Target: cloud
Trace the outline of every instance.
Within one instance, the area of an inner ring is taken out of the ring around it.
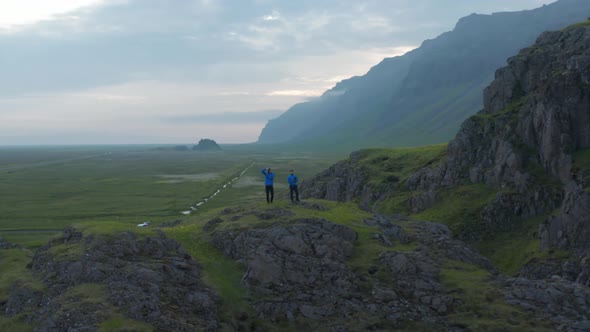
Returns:
[[[229,112],[181,116],[163,117],[162,120],[164,121],[176,123],[188,123],[211,124],[242,124],[246,123],[251,124],[257,124],[266,123],[267,121],[277,117],[284,111],[282,110],[272,110],[270,111],[240,112]]]
[[[271,14],[267,15],[266,14],[263,18],[264,21],[273,21],[280,20],[281,16],[279,12],[277,11],[273,11]]]
[[[271,91],[265,94],[268,96],[297,96],[308,97],[317,96],[321,95],[324,91],[325,90],[278,90],[274,91]]]
[[[538,0],[457,1],[427,0],[377,0],[361,2],[351,0],[297,1],[253,0],[177,0],[172,6],[168,0],[102,0],[98,5],[53,13],[37,22],[0,30],[0,144],[7,144],[20,138],[23,142],[83,142],[80,135],[88,135],[87,142],[156,142],[192,141],[196,131],[219,134],[219,141],[249,142],[256,139],[265,122],[262,110],[284,110],[296,103],[321,94],[343,78],[363,74],[384,58],[401,54],[453,27],[457,19],[470,13],[532,8],[538,5]],[[244,112],[253,112],[242,131],[231,119],[247,118]],[[0,13],[6,13],[8,1],[0,3]],[[203,121],[174,122],[165,119],[192,119]]]

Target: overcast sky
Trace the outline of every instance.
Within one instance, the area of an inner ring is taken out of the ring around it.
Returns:
[[[385,57],[399,55],[420,45],[422,41],[452,29],[458,19],[469,14],[531,9],[553,0],[368,0],[76,0],[0,0],[0,144],[190,143],[206,137],[225,143],[255,142],[266,122],[297,102],[317,96],[340,80],[355,75],[361,75]]]

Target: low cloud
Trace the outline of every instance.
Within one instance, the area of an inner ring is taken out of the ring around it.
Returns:
[[[272,91],[267,93],[266,95],[269,96],[293,96],[310,97],[317,96],[321,95],[324,91],[325,90],[278,90],[276,91]]]
[[[285,111],[282,110],[272,110],[268,111],[244,112],[229,112],[193,115],[178,116],[166,117],[162,118],[163,121],[177,123],[189,123],[212,124],[242,124],[246,123],[253,124],[258,124],[265,123],[270,120],[277,117]]]
[[[215,134],[220,142],[247,142],[256,140],[269,115],[274,113],[260,110],[285,110],[293,104],[318,96],[344,78],[365,73],[384,58],[399,55],[453,27],[457,19],[470,13],[533,8],[539,4],[537,0],[514,1],[510,0],[484,1],[460,0],[455,1],[425,0],[414,2],[403,0],[378,0],[367,2],[327,0],[323,1],[221,0],[176,1],[172,6],[168,0],[106,0],[95,2],[87,1],[96,5],[60,14],[29,24],[0,28],[0,144],[11,144],[15,142],[80,143],[180,142],[192,140],[199,132]],[[243,128],[235,123],[233,119],[243,119]],[[0,12],[6,13],[7,7],[3,2]]]

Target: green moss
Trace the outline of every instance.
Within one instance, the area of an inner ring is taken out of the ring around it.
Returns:
[[[583,182],[584,187],[586,191],[590,191],[590,149],[584,149],[578,151],[574,153],[573,158],[573,169],[576,174],[576,176],[579,180]]]
[[[28,324],[23,321],[25,319],[20,315],[11,317],[7,317],[0,315],[0,331],[21,332],[29,332],[33,331],[35,327],[32,325]]]
[[[484,239],[482,242],[476,244],[477,249],[485,256],[491,259],[494,264],[503,274],[514,275],[526,264],[532,260],[537,259],[553,259],[566,258],[569,254],[563,251],[555,250],[544,252],[541,251],[538,231],[540,223],[547,217],[541,217],[531,218],[520,223],[518,227],[508,232],[501,232],[497,233],[492,237]]]
[[[27,251],[19,249],[5,249],[0,251],[0,303],[7,301],[10,288],[14,283],[18,283],[23,286],[31,289],[41,291],[44,289],[44,285],[33,277],[27,266],[31,261],[31,253]],[[23,322],[23,315],[19,315],[12,317],[7,317],[0,315],[0,331],[28,332],[33,330],[34,326]]]
[[[27,266],[31,261],[31,255],[29,252],[18,249],[7,249],[3,250],[0,250],[0,302],[7,300],[10,286],[16,282],[35,290],[41,290],[45,288],[39,280],[34,279],[30,271]]]
[[[9,242],[18,244],[28,249],[35,249],[43,245],[62,234],[62,229],[59,230],[38,232],[40,231],[27,231],[5,232],[2,234],[2,238]]]
[[[413,174],[417,171],[426,167],[435,168],[446,159],[447,148],[446,144],[413,148],[381,149],[363,150],[364,154],[361,163],[363,169],[367,171],[368,179],[368,183],[374,186],[377,192],[385,194],[389,197],[378,203],[377,209],[379,213],[390,214],[409,214],[411,213],[408,201],[417,192],[409,192],[406,186],[405,182],[409,176]]]
[[[540,252],[540,246],[538,233],[540,218],[534,218],[522,223],[520,227],[509,232],[503,232],[495,234],[492,238],[488,239],[476,244],[477,249],[485,256],[488,257],[501,272],[510,275],[514,274],[528,261]]]
[[[526,168],[527,172],[533,176],[534,176],[537,184],[538,185],[555,189],[562,189],[562,184],[559,179],[555,177],[547,172],[545,170],[542,166],[535,162],[528,162]]]
[[[155,331],[155,329],[149,324],[128,318],[116,311],[119,309],[109,304],[108,305],[106,285],[88,283],[78,285],[69,289],[60,297],[60,301],[64,302],[64,309],[68,310],[79,306],[90,305],[100,305],[102,313],[108,318],[99,325],[99,331],[135,331],[140,332],[147,331]]]
[[[362,210],[355,203],[341,203],[329,201],[317,200],[306,200],[306,202],[317,203],[325,207],[325,211],[312,210],[303,208],[297,205],[285,204],[283,207],[291,209],[296,213],[299,218],[303,217],[308,218],[321,218],[326,219],[338,224],[348,226],[354,229],[367,229],[364,227],[370,227],[364,224],[363,220],[372,216],[372,214]]]
[[[481,209],[485,206],[495,197],[497,190],[483,184],[472,184],[461,186],[443,191],[438,194],[436,203],[430,208],[422,212],[413,215],[414,219],[432,221],[446,224],[456,234],[461,233],[464,229],[472,224],[478,219]]]
[[[96,304],[107,303],[106,296],[107,298],[107,293],[104,285],[88,283],[86,284],[81,284],[71,288],[63,295],[68,302],[75,306],[76,305],[87,303],[90,304]]]
[[[49,253],[54,256],[57,261],[77,261],[81,258],[84,253],[85,249],[83,245],[79,243],[74,244],[66,244],[54,245],[49,249]]]
[[[115,314],[109,319],[101,323],[99,327],[99,331],[104,332],[150,332],[156,330],[152,326],[146,323],[130,319],[118,314]]]
[[[395,193],[393,195],[382,202],[380,202],[377,209],[379,213],[388,214],[410,214],[411,212],[409,200],[412,196],[419,192],[412,192],[403,190]]]
[[[516,86],[514,91],[515,95],[514,98],[519,98],[509,104],[502,110],[498,112],[492,113],[485,113],[481,111],[470,118],[471,120],[482,124],[491,121],[493,121],[501,117],[507,116],[512,118],[516,118],[518,116],[518,112],[526,100],[526,96],[523,96],[524,92],[520,86]]]
[[[228,258],[221,252],[210,244],[212,234],[202,231],[202,226],[209,220],[220,216],[224,221],[212,232],[270,227],[275,224],[288,224],[293,225],[297,219],[316,218],[325,219],[341,225],[348,226],[357,232],[358,238],[354,245],[354,255],[346,262],[351,269],[362,274],[366,274],[369,267],[375,263],[381,253],[392,250],[405,251],[411,251],[415,249],[415,244],[408,244],[402,245],[395,243],[393,247],[389,248],[373,237],[380,232],[378,227],[366,225],[363,221],[373,215],[362,210],[355,203],[342,203],[318,200],[306,200],[307,203],[318,203],[327,209],[322,211],[307,208],[287,202],[277,202],[271,206],[265,203],[257,203],[247,206],[238,206],[233,208],[235,212],[231,213],[220,214],[220,210],[216,210],[191,220],[190,224],[166,230],[167,235],[179,241],[183,246],[203,267],[202,271],[204,281],[217,291],[222,299],[220,313],[223,322],[231,322],[238,312],[246,311],[250,317],[257,317],[250,304],[257,300],[242,287],[240,282],[245,272],[245,266]],[[275,220],[261,221],[255,214],[278,208],[291,211],[293,215]],[[300,330],[308,323],[299,320],[291,324],[286,322],[280,327],[284,330]],[[266,322],[255,320],[259,326],[277,327]],[[378,279],[389,280],[386,276],[377,275]],[[370,290],[374,286],[370,283],[365,286]],[[231,221],[231,219],[240,215],[239,220]]]
[[[507,304],[504,297],[492,282],[491,275],[486,271],[473,265],[455,261],[448,261],[444,266],[440,274],[441,281],[446,290],[457,300],[452,312],[448,317],[449,323],[464,326],[473,331],[551,331],[550,325],[540,321],[532,319],[531,315],[518,307]]]
[[[317,218],[322,218],[341,225],[349,227],[357,233],[358,237],[354,244],[354,254],[346,263],[355,271],[362,273],[366,272],[369,267],[375,263],[381,253],[393,250],[402,250],[401,246],[397,243],[395,248],[389,248],[383,245],[379,240],[375,239],[375,235],[381,232],[379,228],[365,224],[363,221],[373,215],[358,208],[354,203],[341,203],[317,200],[316,202],[328,208],[326,211],[309,210],[296,206],[292,209],[296,212],[298,217]],[[407,245],[405,249],[409,250],[415,246]]]
[[[584,27],[590,27],[590,19],[588,19],[588,20],[571,25],[562,30],[563,31],[564,31],[575,28]]]
[[[413,148],[381,149],[368,149],[362,151],[363,155],[360,165],[368,171],[369,178],[369,182],[373,184],[390,184],[404,181],[409,176],[418,170],[427,166],[434,167],[444,159],[446,155],[446,144],[435,145]]]
[[[225,256],[222,252],[215,248],[210,243],[210,235],[201,231],[201,225],[189,225],[166,230],[166,234],[180,242],[185,249],[203,267],[202,272],[204,282],[214,289],[222,298],[220,311],[221,319],[227,322],[232,321],[234,316],[241,312],[246,312],[251,317],[255,317],[255,313],[249,302],[250,298],[245,288],[241,287],[240,282],[245,272],[245,267],[241,264],[236,262]]]

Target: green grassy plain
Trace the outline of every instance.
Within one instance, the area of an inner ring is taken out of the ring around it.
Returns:
[[[277,151],[257,151],[232,147],[227,151],[209,153],[186,151],[155,150],[153,146],[92,146],[88,147],[48,147],[0,148],[0,235],[10,241],[29,247],[40,246],[66,226],[81,223],[105,223],[114,222],[134,225],[146,221],[159,223],[183,218],[182,212],[213,193],[254,162],[240,180],[198,209],[197,214],[208,209],[263,199],[263,179],[258,170],[267,166],[275,169],[277,195],[281,196],[287,191],[286,178],[290,168],[296,169],[300,178],[304,179],[325,168],[344,155],[309,154],[300,152],[295,154]]]
[[[0,159],[9,169],[0,170],[0,235],[10,241],[25,246],[25,250],[4,250],[0,258],[0,301],[7,298],[9,287],[15,282],[25,283],[32,289],[44,287],[30,273],[26,266],[30,261],[33,249],[60,233],[63,227],[73,224],[86,234],[107,235],[131,230],[141,236],[155,236],[153,228],[137,228],[136,224],[149,220],[155,225],[180,219],[184,221],[179,227],[163,229],[168,236],[179,241],[202,267],[203,280],[220,295],[221,330],[233,330],[229,323],[242,313],[247,313],[250,322],[263,330],[278,327],[257,318],[250,304],[255,301],[240,282],[245,270],[243,265],[226,257],[210,243],[211,233],[201,229],[207,221],[217,217],[225,219],[215,230],[264,227],[278,220],[262,221],[255,216],[256,212],[276,207],[291,210],[297,218],[322,218],[353,228],[358,234],[354,254],[347,263],[355,271],[366,271],[382,253],[391,250],[416,251],[415,243],[386,247],[374,238],[374,229],[362,221],[371,215],[361,210],[353,203],[317,202],[326,207],[323,212],[288,203],[286,178],[289,169],[294,168],[301,179],[309,178],[346,156],[342,154],[292,153],[269,149],[260,152],[252,147],[229,147],[224,152],[209,153],[163,150],[137,147],[93,147],[89,150],[54,148],[35,156],[14,149]],[[456,291],[462,303],[450,317],[453,322],[481,330],[533,330],[537,327],[527,323],[529,316],[504,302],[496,288],[488,283],[490,274],[471,266],[450,262],[440,275],[445,288]],[[382,213],[408,213],[407,200],[411,194],[403,189],[408,176],[424,166],[435,166],[446,158],[446,145],[416,148],[364,150],[361,166],[370,173],[370,184],[382,189],[395,190],[396,196],[382,203]],[[485,186],[471,185],[441,193],[440,203],[413,217],[446,223],[455,230],[460,230],[493,196],[494,192]],[[521,242],[500,235],[492,242],[481,244],[480,249],[489,254],[504,272],[514,272],[524,261],[540,256],[534,232],[535,221],[523,225]],[[151,331],[151,326],[128,319],[109,306],[108,318],[100,327],[100,331],[116,331],[127,328],[140,331]],[[100,285],[87,284],[71,289],[65,296],[87,301],[101,301],[105,293]],[[263,167],[272,167],[276,174],[276,202],[271,206],[265,203],[263,181],[260,171]],[[23,323],[20,317],[5,317],[0,315],[0,330],[29,331],[35,327]],[[233,183],[189,215],[180,214],[191,206],[209,196],[253,163],[237,182]],[[81,246],[61,245],[51,248],[60,259],[75,260],[82,254]],[[308,320],[280,325],[286,331],[313,329]],[[523,252],[511,261],[503,260],[512,249]],[[428,327],[409,324],[407,330],[426,331]],[[381,282],[391,282],[386,275],[377,275]],[[228,206],[235,211],[221,213]],[[585,162],[585,155],[580,155],[578,159]],[[355,326],[353,316],[349,326]]]
[[[263,179],[259,169],[270,166],[275,172],[275,198],[278,205],[287,199],[288,188],[286,179],[290,169],[295,169],[301,180],[312,176],[345,156],[345,154],[292,152],[269,148],[258,150],[250,146],[230,146],[219,152],[174,151],[170,149],[158,149],[154,146],[92,146],[84,147],[0,147],[0,237],[22,246],[25,250],[13,249],[0,251],[0,301],[5,301],[12,283],[19,282],[35,289],[44,287],[39,281],[35,280],[26,266],[31,262],[32,250],[60,234],[64,227],[74,225],[85,233],[107,235],[130,230],[140,235],[153,235],[152,228],[139,228],[135,225],[149,220],[153,225],[183,219],[185,226],[171,230],[168,235],[179,240],[205,268],[205,281],[222,295],[225,310],[221,314],[231,321],[230,316],[240,310],[250,311],[244,289],[238,285],[243,272],[239,264],[225,258],[206,241],[208,235],[200,232],[202,221],[225,207],[241,205],[256,208],[266,208]],[[127,328],[134,330],[149,331],[151,327],[128,319],[113,311],[110,318],[100,326],[100,331],[117,331]],[[101,298],[101,288],[96,285],[83,285],[72,290],[71,296],[79,297],[83,302]],[[29,331],[35,327],[23,323],[20,317],[0,317],[0,330]],[[76,260],[81,254],[81,246],[61,245],[52,248],[57,258]],[[221,187],[221,192],[189,215],[180,213],[216,192]],[[247,168],[239,180],[223,187]]]

